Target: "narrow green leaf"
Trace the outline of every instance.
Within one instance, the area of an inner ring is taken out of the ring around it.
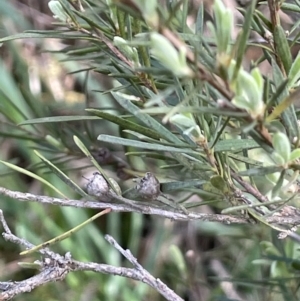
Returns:
[[[170,143],[163,140],[162,139],[159,141],[156,140],[135,132],[133,131],[128,130],[124,130],[121,132],[127,133],[133,136],[138,138],[138,140],[141,140],[145,142],[155,143],[159,143],[161,145],[169,146],[179,148],[186,148],[195,149],[196,147],[196,145],[195,144],[191,145],[187,144],[188,145],[181,145],[179,146],[174,143]]]
[[[191,180],[181,181],[171,182],[161,183],[161,188],[162,192],[174,191],[192,187],[199,186],[207,182],[205,180],[193,179],[195,180]]]
[[[281,191],[284,184],[285,178],[286,170],[282,170],[278,179],[275,185],[272,190],[271,197],[272,199],[276,198]]]
[[[61,241],[69,237],[74,233],[78,231],[88,224],[90,223],[99,217],[110,212],[112,210],[108,208],[98,213],[79,225],[64,233],[50,240],[32,248],[28,250],[21,252],[20,255],[27,255],[37,251],[43,248],[49,247],[49,246]]]
[[[86,111],[104,119],[112,122],[119,125],[124,128],[137,132],[157,140],[161,138],[161,135],[154,131],[148,128],[142,126],[130,121],[118,116],[114,115],[95,109],[86,109]]]
[[[288,74],[290,70],[292,63],[292,57],[286,35],[281,25],[275,25],[273,35],[275,47],[277,54],[276,54],[280,60],[281,60],[285,70],[286,74]]]
[[[252,1],[245,15],[245,18],[243,22],[243,28],[238,39],[238,44],[236,48],[237,50],[236,64],[233,77],[234,81],[236,77],[237,76],[244,58],[247,45],[247,42],[250,34],[251,28],[252,17],[255,9],[256,3],[255,1]]]
[[[131,101],[126,98],[126,95],[118,92],[112,92],[112,94],[117,101],[121,106],[127,110],[147,126],[155,131],[160,134],[162,138],[166,139],[168,141],[179,144],[185,144],[178,137],[168,130],[168,129],[153,118],[147,114],[143,114],[138,107],[134,105]]]
[[[183,165],[181,164],[168,164],[164,165],[161,165],[160,168],[161,170],[170,169],[174,170],[176,168],[183,168]]]
[[[181,13],[181,27],[183,32],[189,32],[189,27],[188,29],[187,22],[188,24],[187,20],[189,13],[189,0],[184,0],[183,3]]]
[[[67,199],[69,198],[66,196],[54,186],[50,183],[44,179],[37,175],[29,171],[15,165],[4,161],[0,160],[0,162],[7,166],[8,167],[16,171],[27,175],[43,183],[55,191],[64,198]]]
[[[290,88],[293,87],[293,86],[300,77],[300,54],[299,52],[296,58],[292,64],[289,74],[289,83],[288,87]]]
[[[257,161],[250,158],[234,154],[230,153],[228,153],[227,156],[233,159],[250,165],[261,166],[263,165],[263,162]]]
[[[276,88],[277,88],[287,79],[283,76],[282,72],[279,67],[275,60],[272,57],[272,68],[273,78]],[[278,103],[283,99],[288,96],[288,89],[285,89],[282,94],[280,99],[278,99]]]
[[[238,174],[241,176],[261,176],[278,172],[281,172],[283,168],[284,167],[276,166],[268,166],[266,167],[256,168],[250,169],[243,171],[239,172]]]
[[[212,166],[202,160],[194,157],[196,156],[191,156],[185,153],[182,153],[181,155],[188,159],[194,166],[194,168],[198,170],[199,171],[211,171],[213,170]]]
[[[217,107],[194,106],[193,106],[183,106],[176,108],[177,112],[180,113],[196,113],[204,115],[202,114],[208,113],[216,115],[224,116],[237,117],[247,117],[249,113],[245,112],[230,111],[230,108],[228,111]],[[153,108],[141,109],[140,112],[146,114],[154,114],[152,115],[161,114],[166,114],[170,112],[170,107],[157,107]]]
[[[47,123],[68,122],[75,121],[94,120],[99,120],[99,118],[95,116],[56,116],[54,117],[48,117],[32,119],[23,121],[24,122],[19,123],[19,125],[40,124]]]
[[[44,32],[34,31],[28,31],[26,32],[17,34],[6,37],[0,39],[0,43],[6,42],[8,41],[20,39],[41,38],[46,38],[67,39],[74,39],[79,40],[77,39],[85,40],[98,41],[97,39],[83,34],[71,34],[65,33],[67,34],[62,34],[61,32],[53,31],[54,32],[48,31]]]
[[[152,152],[128,152],[124,154],[127,156],[137,156],[143,158],[143,157],[152,158],[160,160],[173,161],[177,161],[174,158],[163,155],[158,153]]]
[[[195,26],[195,30],[197,34],[198,35],[202,36],[204,24],[204,6],[203,2],[200,2],[197,14]],[[194,36],[193,34],[193,38],[196,38],[195,34]]]
[[[262,37],[265,32],[265,27],[267,27],[267,29],[271,31],[273,26],[272,25],[272,24],[268,17],[260,11],[258,10],[256,10],[254,15],[253,16],[254,23],[253,26],[254,30],[258,32]]]
[[[31,269],[35,269],[39,270],[41,268],[41,264],[36,263],[32,262],[18,262],[18,265],[22,268]]]
[[[210,30],[214,29],[218,52],[219,54],[228,53],[230,41],[231,41],[231,37],[233,22],[233,15],[231,11],[227,8],[225,7],[224,3],[220,0],[216,0],[213,5],[213,9],[215,22],[215,26],[212,26],[212,23],[208,23],[209,27],[211,27]]]
[[[294,113],[293,107],[290,106],[298,100],[299,100],[300,94],[300,88],[298,88],[298,89],[294,91],[281,102],[275,107],[273,111],[267,118],[267,122],[270,122],[282,114],[286,114],[289,112],[287,112],[290,107]],[[293,132],[296,131],[296,135],[297,133],[297,129],[294,129]],[[296,138],[298,136],[297,134]]]
[[[251,208],[262,207],[260,206],[265,206],[264,202],[259,204],[248,204],[236,206],[227,208],[222,210],[221,213],[222,214],[232,214],[234,212],[243,210]]]
[[[77,136],[73,136],[74,141],[75,143],[84,154],[89,158],[91,162],[101,174],[105,179],[108,183],[110,187],[114,190],[114,192],[118,195],[119,193],[113,184],[110,180],[108,176],[106,175],[104,171],[101,167],[88,150],[85,146],[80,140]]]
[[[272,93],[271,97],[268,101],[267,106],[267,108],[270,108],[278,103],[278,100],[282,99],[282,92],[283,94],[286,90],[287,92],[288,80],[287,78],[286,80],[282,81],[279,86],[275,87],[277,88],[275,92],[273,93]]]
[[[18,105],[13,102],[1,89],[0,92],[0,111],[6,118],[14,123],[17,123],[27,118],[24,114],[20,109]],[[19,99],[19,104],[22,100],[23,103],[23,100]],[[0,63],[0,68],[2,68],[1,64],[1,60]],[[0,76],[1,74],[1,69],[0,71]],[[14,93],[18,94],[17,92]]]
[[[300,13],[300,7],[296,4],[286,2],[282,2],[281,5],[281,9],[282,9],[286,11],[290,11],[296,13]]]
[[[79,194],[84,197],[87,197],[88,195],[73,181],[63,172],[60,169],[38,152],[39,151],[34,150],[34,153],[48,166],[51,171],[55,174],[65,183],[75,191]]]
[[[190,149],[182,148],[178,148],[156,144],[152,143],[142,142],[135,140],[128,139],[116,137],[102,134],[98,136],[97,140],[114,144],[120,144],[126,146],[130,146],[138,148],[142,148],[154,150],[159,151],[173,152],[190,154],[199,155],[199,153]]]
[[[298,128],[297,118],[295,113],[294,106],[291,105],[284,110],[281,115],[282,115],[283,123],[288,133],[290,139],[292,140],[296,137],[299,137],[299,126]],[[280,69],[277,64],[274,60],[272,60],[272,64],[273,76],[276,87],[278,88],[282,83],[285,79]],[[281,95],[281,96],[278,100],[278,104],[282,102],[284,98],[285,99],[289,99],[289,93],[287,89],[284,89],[284,91]],[[293,97],[289,100],[286,100],[286,102],[292,101],[296,101]]]
[[[257,148],[261,147],[253,140],[247,139],[228,139],[226,140],[218,141],[214,148],[215,152],[229,151],[232,152],[238,152],[245,149],[250,149]]]
[[[0,135],[1,137],[5,137],[14,138],[20,140],[27,140],[31,141],[36,142],[36,143],[41,141],[41,138],[32,134],[31,136],[28,136],[28,133],[20,134],[16,134],[12,132],[4,132],[0,131]]]
[[[74,13],[84,20],[89,24],[91,28],[99,28],[97,29],[102,30],[101,25],[100,27],[98,22],[96,22],[90,18],[88,18],[86,13],[84,11],[84,13],[77,11],[79,10],[74,10]]]
[[[184,154],[180,153],[173,152],[172,155],[176,160],[186,168],[189,170],[196,176],[200,179],[207,180],[209,179],[209,173],[203,171],[201,168],[203,166],[203,162],[199,167],[199,163],[192,161],[188,160]]]

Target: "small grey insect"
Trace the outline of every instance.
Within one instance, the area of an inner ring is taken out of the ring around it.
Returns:
[[[141,178],[136,186],[136,189],[140,196],[146,199],[151,200],[156,200],[161,193],[160,188],[160,184],[158,180],[152,173],[148,172],[147,172],[143,178]]]
[[[94,172],[92,178],[90,178],[86,186],[87,193],[92,196],[95,196],[100,199],[107,196],[109,191],[109,186],[104,177],[98,172]]]

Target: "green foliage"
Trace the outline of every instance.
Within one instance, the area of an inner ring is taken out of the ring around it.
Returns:
[[[209,216],[195,222],[190,214],[190,225],[180,230],[161,218],[146,217],[138,213],[110,213],[96,221],[92,210],[20,202],[3,197],[1,208],[16,234],[38,244],[60,235],[86,221],[95,221],[52,248],[62,252],[70,251],[75,260],[103,262],[117,266],[124,266],[122,256],[104,242],[103,234],[108,233],[132,252],[152,275],[165,281],[179,296],[189,295],[189,300],[199,300],[199,290],[205,290],[206,300],[232,300],[236,297],[221,285],[224,278],[233,285],[233,291],[247,300],[299,300],[299,236],[291,231],[295,224],[270,223],[267,218],[286,216],[297,219],[300,143],[298,120],[300,55],[293,58],[292,47],[299,42],[298,35],[287,35],[279,21],[280,14],[275,0],[267,2],[271,12],[270,21],[256,9],[254,0],[246,10],[239,9],[244,17],[241,32],[234,32],[236,20],[232,10],[226,8],[221,0],[215,0],[213,7],[213,21],[206,21],[207,13],[203,3],[199,5],[196,15],[189,11],[189,1],[128,1],[50,0],[49,4],[54,24],[54,29],[32,29],[23,18],[13,19],[19,32],[12,32],[3,20],[2,48],[4,56],[0,63],[0,136],[3,151],[0,156],[1,186],[9,189],[72,199],[91,198],[85,190],[82,177],[95,170],[99,171],[116,194],[121,190],[126,198],[134,189],[132,178],[151,171],[160,182],[163,195],[173,206],[149,202],[149,206],[159,206],[165,210],[182,214],[197,212],[220,214],[234,213],[258,225],[228,225],[209,222]],[[79,273],[68,276],[65,283],[53,284],[19,297],[20,300],[40,300],[41,294],[55,299],[69,298],[80,300],[90,293],[89,300],[159,300],[157,293],[140,283],[132,283],[127,279],[100,274]],[[51,77],[52,69],[34,73],[43,62],[43,56],[66,75],[76,81],[78,101],[71,103],[66,92],[60,93],[60,72]],[[27,56],[20,39],[25,43],[33,40],[45,51],[41,54],[37,51],[33,54],[34,60]],[[15,15],[13,6],[1,2],[0,10],[4,20]],[[245,51],[254,45],[261,56],[252,62]],[[6,258],[12,247],[1,240],[0,258]],[[297,4],[283,3],[281,8],[289,12],[299,12],[298,0]],[[203,241],[214,242],[215,247],[208,250],[199,244]],[[269,63],[268,73],[262,69],[262,62]],[[217,261],[224,269],[224,273],[214,267]],[[6,62],[5,55],[13,62],[11,67]],[[25,261],[35,261],[32,253]],[[47,41],[58,41],[55,48]],[[256,36],[266,39],[262,44]],[[146,202],[137,196],[135,201]],[[271,37],[264,35],[268,30]]]

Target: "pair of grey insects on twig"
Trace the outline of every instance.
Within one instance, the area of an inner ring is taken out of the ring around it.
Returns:
[[[172,199],[168,196],[162,193],[160,189],[160,183],[156,177],[150,172],[146,172],[146,174],[141,178],[135,180],[137,183],[133,190],[133,194],[131,194],[135,198],[141,198],[148,201],[159,201],[172,207],[178,209],[187,213],[185,208],[179,205]],[[110,201],[113,199],[118,200],[122,202],[128,203],[130,200],[123,197],[119,186],[113,179],[109,179],[111,183],[115,189],[113,189],[105,179],[99,172],[95,172],[92,177],[88,181],[86,187],[87,193],[92,196],[96,196],[99,201]],[[162,198],[166,199],[172,203],[174,203],[175,207],[168,202],[166,203]]]

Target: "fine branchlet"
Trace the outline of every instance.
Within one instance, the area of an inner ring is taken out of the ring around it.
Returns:
[[[150,202],[145,203],[128,199],[115,195],[116,200],[120,200],[120,203],[88,200],[68,200],[51,197],[13,191],[0,187],[0,194],[10,197],[22,202],[26,201],[33,202],[78,208],[105,209],[109,208],[113,212],[137,212],[143,214],[155,215],[167,218],[176,221],[191,221],[195,220],[204,221],[212,221],[227,224],[246,224],[251,223],[254,221],[247,216],[233,215],[190,212],[186,213],[169,210],[154,205]],[[286,210],[283,210],[272,212],[264,217],[264,221],[269,224],[285,225],[293,227],[299,225],[299,210],[291,206],[285,206]],[[239,194],[235,196],[241,199],[244,203],[249,204],[251,203],[244,194]],[[279,213],[287,211],[292,213],[288,215]],[[250,209],[253,206],[249,205]]]

